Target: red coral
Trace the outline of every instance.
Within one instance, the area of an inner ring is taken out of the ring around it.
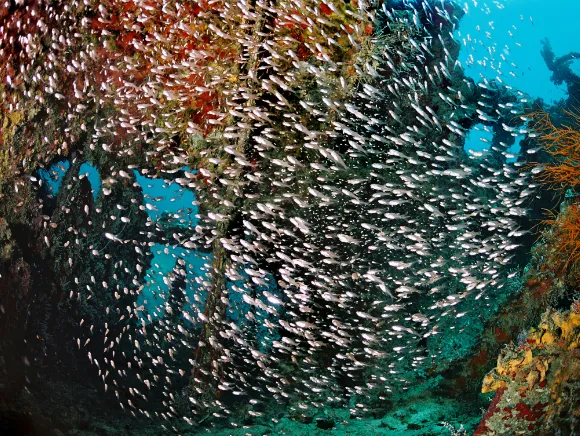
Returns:
[[[515,406],[515,410],[520,413],[519,414],[519,418],[524,419],[528,421],[536,421],[538,417],[535,413],[526,403],[520,402]]]
[[[486,424],[489,420],[495,413],[500,412],[500,408],[497,406],[503,395],[506,389],[507,388],[501,388],[497,390],[497,391],[487,411],[478,427],[473,435],[474,436],[479,436],[483,435],[490,430]]]
[[[529,405],[523,402],[519,402],[514,408],[506,407],[501,409],[497,406],[506,388],[502,388],[497,391],[495,396],[482,420],[474,434],[474,436],[483,435],[490,431],[488,424],[493,416],[495,416],[497,420],[499,418],[503,421],[507,421],[511,418],[528,424],[527,428],[531,431],[534,430],[539,419],[545,413],[544,409],[548,403],[538,403],[532,406]],[[510,426],[507,422],[504,427],[509,428]],[[502,416],[497,416],[498,413]]]

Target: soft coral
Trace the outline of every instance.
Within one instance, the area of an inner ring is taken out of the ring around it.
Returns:
[[[538,177],[540,181],[554,188],[561,189],[573,188],[580,185],[580,113],[565,111],[570,120],[570,125],[555,126],[549,115],[544,112],[534,114],[534,127],[540,134],[540,141],[553,160],[544,167]],[[578,204],[570,204],[563,208],[559,215],[543,221],[548,226],[543,235],[547,242],[548,256],[544,264],[550,267],[558,275],[563,275],[569,279],[577,275],[575,270],[580,260],[580,210]]]
[[[562,211],[559,216],[553,219],[544,220],[543,223],[549,226],[548,230],[544,233],[547,243],[550,248],[547,263],[554,267],[558,273],[570,274],[580,260],[580,207],[576,204],[572,204]]]
[[[563,189],[568,188],[573,188],[580,185],[580,112],[564,111],[571,121],[571,125],[564,125],[556,127],[547,113],[541,112],[534,114],[534,129],[540,133],[540,141],[543,145],[545,149],[553,158],[553,162],[546,166],[544,170],[539,177],[541,181],[554,187]]]

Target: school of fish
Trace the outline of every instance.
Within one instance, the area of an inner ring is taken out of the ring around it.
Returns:
[[[500,78],[514,69],[504,51],[497,52],[490,35],[455,37],[459,16],[465,9],[445,0],[388,2],[309,0],[179,2],[174,0],[75,0],[61,3],[15,1],[25,13],[2,19],[0,54],[14,60],[4,80],[4,106],[23,112],[36,105],[61,121],[61,131],[46,130],[42,152],[32,153],[21,163],[26,182],[41,190],[43,181],[33,173],[59,155],[71,160],[52,214],[45,216],[43,244],[52,252],[70,289],[69,299],[84,307],[74,346],[87,357],[113,399],[134,416],[165,418],[170,429],[177,419],[195,425],[207,419],[235,422],[236,408],[246,404],[251,415],[260,416],[272,400],[306,411],[328,404],[350,408],[353,415],[366,412],[371,395],[384,397],[413,383],[408,374],[431,367],[441,357],[435,346],[438,334],[461,317],[478,317],[472,307],[488,308],[513,274],[514,253],[525,230],[519,224],[537,190],[532,178],[541,168],[526,167],[526,157],[512,154],[505,143],[489,144],[486,150],[467,152],[463,146],[470,127],[479,122],[515,135],[535,135],[526,126],[526,95],[506,88]],[[460,45],[484,51],[484,61],[499,74],[496,80],[471,81],[456,56]],[[180,209],[163,222],[150,217],[164,198],[145,196],[136,176],[163,181]],[[95,200],[79,188],[86,177],[77,173],[82,162],[91,162],[100,172],[102,187]],[[170,272],[151,262],[161,252],[176,259]],[[177,197],[187,191],[195,192],[196,202],[183,205]],[[148,407],[153,395],[163,398],[161,407]],[[192,254],[204,264],[200,269],[192,264]]]

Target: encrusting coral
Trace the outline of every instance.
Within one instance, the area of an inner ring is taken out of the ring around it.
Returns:
[[[563,432],[580,429],[580,409],[578,409],[577,398],[580,391],[580,351],[578,347],[580,340],[580,313],[576,312],[579,302],[575,303],[570,311],[563,312],[548,310],[544,313],[538,327],[532,330],[519,345],[512,344],[505,348],[498,358],[497,367],[484,377],[482,393],[497,392],[483,420],[475,434],[480,435],[509,434],[558,434],[559,429]]]

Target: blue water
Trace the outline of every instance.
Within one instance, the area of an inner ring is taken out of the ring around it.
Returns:
[[[521,150],[521,146],[520,144],[524,137],[523,135],[516,137],[515,142],[507,151],[512,154],[517,155]],[[513,157],[515,158],[509,158],[508,157],[507,162],[513,162],[517,161],[518,157]]]
[[[176,182],[167,182],[163,179],[146,177],[134,171],[137,183],[141,186],[144,196],[146,205],[148,204],[154,208],[145,209],[152,221],[157,221],[164,212],[171,214],[176,215],[182,226],[196,227],[198,220],[197,216],[198,210],[194,193],[190,189],[185,189]]]
[[[162,317],[165,313],[165,298],[169,289],[170,283],[163,280],[176,266],[179,258],[187,263],[186,267],[180,266],[187,271],[187,283],[186,294],[188,301],[187,306],[191,312],[203,312],[205,303],[205,291],[201,290],[201,286],[196,283],[205,279],[207,265],[211,262],[211,255],[180,247],[175,240],[176,245],[166,245],[156,244],[149,249],[152,254],[151,266],[146,272],[144,286],[138,303],[144,305],[147,313],[154,317]],[[145,210],[152,221],[158,221],[163,214],[171,214],[176,221],[171,224],[190,229],[198,224],[198,209],[195,195],[192,190],[184,188],[176,182],[162,179],[143,176],[138,171],[134,171],[135,177],[143,192],[145,205],[153,206]],[[188,167],[183,170],[191,171]]]
[[[578,59],[571,62],[571,68],[574,73],[580,76],[580,59]]]
[[[48,193],[51,195],[56,195],[60,189],[62,184],[62,180],[70,168],[70,164],[68,160],[63,160],[53,164],[48,170],[44,169],[39,169],[39,174],[43,181],[48,187]],[[101,187],[101,178],[97,169],[89,163],[83,163],[79,169],[78,175],[82,177],[86,176],[90,182],[94,199],[96,200],[99,194]]]
[[[79,169],[79,176],[84,176],[88,177],[91,187],[94,200],[97,200],[101,189],[101,184],[102,184],[100,175],[98,171],[92,164],[86,162],[81,165]]]
[[[464,149],[469,155],[473,155],[473,152],[483,152],[489,149],[494,137],[492,128],[481,124],[477,124],[470,130],[466,136],[464,147]],[[507,149],[507,153],[516,155],[521,151],[520,143],[524,136],[520,135],[515,138],[514,144]],[[509,157],[506,162],[513,162],[517,161],[517,157]]]
[[[524,0],[482,1],[457,1],[467,12],[454,36],[462,44],[459,59],[467,76],[472,78],[476,83],[484,79],[495,80],[527,94],[529,99],[541,98],[547,103],[551,104],[568,97],[565,85],[555,86],[550,79],[552,74],[546,66],[541,54],[541,40],[548,37],[557,58],[572,51],[580,51],[580,42],[577,24],[580,13],[580,1],[566,0],[557,0],[549,2],[544,0]],[[466,138],[464,149],[480,152],[488,148],[493,136],[491,132],[486,131],[483,125],[475,125]],[[522,136],[518,136],[508,153],[519,154]],[[570,66],[580,75],[580,60],[575,60]],[[510,158],[507,162],[513,162],[518,158]]]
[[[551,73],[546,66],[540,52],[542,48],[540,41],[547,36],[557,57],[564,55],[572,51],[580,51],[580,43],[578,23],[580,15],[580,0],[520,0],[482,1],[469,0],[457,2],[469,11],[461,21],[456,37],[462,46],[459,59],[464,67],[466,74],[477,82],[483,77],[489,80],[499,77],[502,82],[535,98],[543,98],[546,102],[551,103],[567,97],[566,86],[555,86],[550,80]],[[490,44],[493,48],[491,52],[486,49]],[[489,32],[491,39],[485,33]]]
[[[138,304],[145,306],[144,317],[148,314],[153,318],[166,316],[167,297],[171,283],[167,278],[175,267],[187,270],[186,283],[186,304],[183,310],[191,314],[193,319],[199,319],[197,313],[203,313],[207,294],[207,284],[212,282],[206,273],[212,262],[212,255],[174,245],[156,244],[149,248],[152,255],[151,266],[146,272]],[[143,189],[144,203],[154,205],[157,210],[147,210],[150,219],[156,222],[163,213],[178,213],[184,221],[183,225],[193,229],[198,223],[195,192],[185,189],[175,182],[167,182],[161,179],[145,177],[135,171],[136,180]],[[275,308],[270,313],[244,302],[242,288],[254,287],[254,292],[244,292],[249,295],[253,294],[266,306],[268,297],[281,298],[275,279],[271,274],[266,275],[264,284],[253,283],[249,275],[243,271],[238,271],[239,280],[227,282],[228,302],[227,317],[239,326],[245,326],[248,320],[247,314],[252,312],[257,320],[272,319],[278,317]],[[263,322],[258,322],[257,334],[261,350],[267,350],[276,338],[272,336],[269,328],[265,327]],[[179,259],[186,261],[186,266],[177,265]],[[192,209],[186,214],[183,209]]]
[[[70,163],[66,160],[62,160],[52,165],[48,170],[44,169],[39,169],[38,172],[43,182],[47,186],[49,195],[56,195],[61,187],[63,179],[67,172],[70,167]]]
[[[177,264],[178,259],[185,260],[186,266],[178,266],[187,271],[186,284],[186,294],[188,301],[187,308],[192,312],[203,312],[205,305],[205,292],[195,280],[206,280],[206,270],[211,261],[211,255],[197,252],[180,247],[156,244],[149,249],[153,255],[150,269],[146,271],[144,287],[138,300],[138,305],[144,305],[147,313],[153,317],[164,317],[166,296],[170,288],[170,283],[164,280]]]
[[[466,137],[464,148],[467,153],[472,154],[469,152],[482,152],[488,150],[493,139],[493,132],[491,128],[486,126],[482,124],[476,124],[470,131]]]

